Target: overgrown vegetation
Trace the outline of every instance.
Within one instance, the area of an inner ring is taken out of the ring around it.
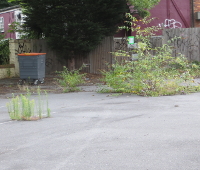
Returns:
[[[4,65],[9,64],[9,56],[10,52],[9,47],[9,40],[7,39],[1,39],[0,37],[0,65]]]
[[[44,102],[44,100],[42,96],[41,95],[41,91],[38,87],[37,94],[38,92],[38,98],[37,103],[34,99],[30,99],[30,95],[31,95],[28,88],[27,89],[27,94],[25,95],[21,94],[16,96],[13,94],[13,96],[11,100],[7,105],[8,110],[10,118],[13,120],[36,120],[40,119],[44,117],[50,117],[50,110],[48,102],[48,95],[45,91],[45,98],[46,102]]]
[[[128,0],[128,4],[129,2],[132,6],[133,4],[133,9],[132,13],[136,13],[137,14],[141,17],[143,18],[149,16],[150,16],[150,14],[149,9],[153,8],[159,1],[160,3],[160,0]]]
[[[59,77],[61,78],[56,79],[59,85],[63,88],[63,92],[69,92],[80,91],[79,87],[76,87],[80,84],[82,84],[86,81],[84,81],[85,74],[80,74],[80,70],[83,68],[81,66],[81,68],[77,70],[75,70],[69,71],[64,65],[63,70],[64,71],[59,71],[57,72]]]
[[[143,30],[137,27],[133,30],[136,31],[136,38],[138,42],[138,48],[136,48],[131,52],[137,54],[138,59],[133,61],[129,60],[130,61],[125,60],[123,63],[119,63],[116,58],[116,63],[110,66],[110,71],[104,71],[103,74],[105,76],[104,80],[109,88],[106,89],[104,88],[100,91],[105,92],[132,93],[144,96],[157,96],[166,95],[183,94],[191,92],[200,91],[200,86],[198,83],[194,83],[194,78],[200,74],[199,70],[200,68],[198,64],[189,62],[186,57],[181,54],[177,57],[172,57],[172,48],[169,44],[165,44],[161,47],[153,48],[151,47],[150,38],[154,33],[153,32],[159,28],[153,27],[148,27]],[[112,54],[117,58],[119,56],[128,56],[126,52],[121,51]],[[149,23],[145,18],[142,22]],[[171,41],[174,41],[178,38],[174,37]],[[168,43],[170,44],[170,40]]]

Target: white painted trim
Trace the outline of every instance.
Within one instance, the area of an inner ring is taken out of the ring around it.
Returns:
[[[0,12],[0,15],[6,13],[13,12],[17,10],[20,10],[21,12],[21,8],[15,8],[17,9],[7,10],[9,11]]]
[[[0,27],[0,31],[3,32],[4,32],[5,29],[4,18],[3,16],[0,16],[0,21],[1,19],[0,23],[2,23],[3,28]]]

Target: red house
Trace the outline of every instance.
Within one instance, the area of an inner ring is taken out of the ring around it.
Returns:
[[[11,6],[13,7],[9,7],[2,9],[0,9],[0,31],[1,33],[6,35],[6,38],[19,39],[20,39],[20,34],[17,32],[13,33],[9,33],[7,32],[9,28],[10,25],[14,22],[24,23],[23,22],[23,17],[24,17],[21,10],[20,6]]]
[[[160,0],[160,1],[155,7],[150,10],[151,15],[150,18],[155,18],[150,24],[146,25],[145,26],[138,22],[137,24],[141,26],[141,27],[154,26],[160,26],[166,28],[183,28],[196,27],[200,26],[200,12],[199,15],[199,19],[196,18],[198,10],[200,11],[200,0]],[[116,35],[118,37],[123,37],[126,35],[125,34],[121,32]],[[161,35],[163,31],[161,31],[157,33],[157,35]],[[134,35],[134,32],[130,33],[128,34],[130,35]],[[133,15],[137,15],[137,13]]]

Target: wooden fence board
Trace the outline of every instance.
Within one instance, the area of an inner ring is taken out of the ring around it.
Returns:
[[[193,60],[200,61],[200,28],[178,28],[176,29],[164,29],[163,31],[163,35],[164,43],[167,43],[168,40],[174,40],[173,42],[168,45],[171,45],[173,48],[173,56],[176,57],[181,53],[182,54],[190,60],[193,61]],[[175,40],[174,37],[177,37]]]

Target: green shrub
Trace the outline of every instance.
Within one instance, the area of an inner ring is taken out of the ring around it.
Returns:
[[[144,96],[155,96],[166,95],[183,94],[191,92],[200,91],[200,85],[196,85],[193,78],[198,76],[200,66],[196,63],[190,63],[187,58],[180,54],[176,58],[172,56],[172,47],[165,43],[162,47],[152,48],[150,42],[150,37],[152,34],[153,28],[147,28],[144,30],[140,30],[140,28],[134,29],[137,33],[136,38],[139,42],[138,43],[139,48],[133,50],[133,53],[138,53],[138,60],[134,61],[125,61],[120,63],[116,61],[111,67],[110,71],[103,71],[104,78],[103,81],[105,81],[108,87],[108,90],[103,89],[100,91],[110,91],[110,87],[113,92],[128,93],[133,93]],[[126,52],[121,51],[113,53],[116,58],[119,56],[128,56]],[[174,37],[173,41],[179,38]]]
[[[0,40],[0,65],[4,65],[9,64],[9,56],[10,52],[9,47],[9,40],[7,39],[4,39]]]
[[[80,83],[81,84],[85,82],[84,79],[85,74],[80,74],[80,70],[83,68],[81,66],[81,68],[77,70],[75,70],[69,71],[64,65],[63,70],[64,71],[59,71],[57,72],[60,78],[57,79],[57,81],[62,88],[63,86],[63,92],[72,92],[81,90],[77,87]]]
[[[104,76],[103,81],[105,81],[108,87],[113,89],[113,92],[126,93],[134,93],[139,95],[148,96],[152,96],[169,95],[187,93],[196,91],[200,91],[200,86],[194,86],[193,81],[194,83],[193,77],[190,73],[193,71],[192,67],[189,63],[186,58],[180,55],[179,57],[175,58],[169,56],[167,52],[165,54],[152,56],[152,55],[146,53],[145,55],[140,54],[140,56],[137,61],[125,61],[124,63],[120,63],[116,62],[116,63],[112,65],[110,71],[104,71],[103,74]]]

